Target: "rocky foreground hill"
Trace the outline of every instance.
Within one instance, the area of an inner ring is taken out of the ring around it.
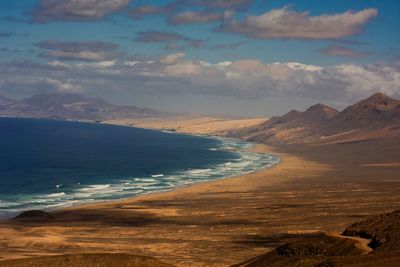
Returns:
[[[346,228],[343,234],[343,238],[340,238],[322,233],[312,234],[305,234],[291,237],[292,241],[280,246],[272,251],[234,266],[239,267],[260,267],[264,266],[279,267],[293,266],[322,267],[347,266],[362,267],[370,266],[377,267],[400,266],[400,210],[390,213],[382,214],[354,224]],[[371,249],[371,251],[363,251],[353,237],[368,239],[367,244]]]
[[[389,97],[381,93],[377,93],[346,108],[340,112],[331,107],[320,104],[312,106],[303,112],[293,110],[282,116],[273,117],[267,121],[254,127],[250,127],[239,131],[231,131],[229,135],[243,138],[253,141],[268,143],[282,143],[286,144],[311,143],[330,143],[362,141],[384,137],[396,137],[400,136],[400,100]]]

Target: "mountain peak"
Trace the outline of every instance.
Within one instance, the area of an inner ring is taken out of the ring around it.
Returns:
[[[13,103],[15,102],[15,100],[8,98],[0,94],[0,104],[3,105]]]
[[[388,96],[382,93],[376,93],[371,96],[359,102],[359,103],[364,104],[368,104],[377,106],[384,110],[389,110],[400,104],[400,100],[395,99]]]
[[[155,110],[138,108],[133,106],[120,106],[112,104],[101,98],[82,95],[77,93],[63,92],[46,92],[25,99],[21,101],[3,100],[0,96],[0,115],[18,117],[51,118],[77,120],[92,120],[96,121],[103,120],[150,117],[159,116],[166,116],[167,113],[164,114]]]
[[[353,105],[348,107],[341,112],[338,116],[336,116],[339,120],[354,121],[362,122],[366,123],[379,122],[395,119],[394,112],[392,115],[392,111],[400,105],[400,100],[395,99],[388,96],[382,93],[376,93],[369,97],[360,101]]]
[[[360,101],[352,106],[352,107],[356,108],[365,109],[374,109],[384,111],[389,111],[395,107],[400,104],[400,100],[395,99],[388,96],[382,93],[376,93],[371,96],[365,99]]]
[[[320,103],[318,103],[308,108],[305,112],[306,113],[312,114],[319,115],[326,117],[326,118],[330,118],[334,116],[339,113],[336,109],[333,108],[326,105],[324,105]]]
[[[385,94],[381,92],[376,92],[378,93],[375,93],[366,99],[372,99],[370,100],[375,99],[380,99],[391,98]]]
[[[93,104],[106,106],[111,105],[104,100],[99,98],[88,97],[77,93],[63,92],[45,92],[28,98],[23,100],[24,104],[25,103],[41,106],[42,107],[56,105],[80,103],[89,103]]]
[[[281,118],[288,119],[292,119],[300,115],[303,112],[301,112],[297,110],[293,109],[291,110],[287,113],[282,116]]]
[[[0,95],[0,99],[10,99],[6,97],[1,94]]]

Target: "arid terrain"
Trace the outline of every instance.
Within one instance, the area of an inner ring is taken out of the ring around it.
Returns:
[[[194,134],[205,135],[214,135],[223,136],[230,132],[233,129],[238,130],[245,129],[256,126],[268,120],[267,118],[234,119],[213,117],[211,116],[207,117],[201,116],[189,116],[185,117],[175,117],[167,119],[159,118],[145,118],[133,119],[111,120],[104,121],[104,123],[119,125],[125,125],[145,128],[169,130],[174,132]]]
[[[254,149],[278,155],[282,162],[274,167],[248,175],[199,184],[169,192],[153,194],[131,199],[73,207],[48,214],[43,212],[28,212],[14,219],[2,222],[0,226],[0,258],[4,260],[42,256],[89,253],[122,253],[147,256],[178,266],[265,266],[394,266],[398,263],[398,242],[399,238],[398,213],[368,219],[374,215],[392,212],[400,208],[400,145],[397,124],[399,117],[395,113],[399,106],[382,104],[382,99],[374,97],[367,105],[358,105],[368,110],[380,110],[375,118],[368,115],[368,124],[361,118],[353,115],[363,113],[358,109],[347,115],[342,130],[335,128],[338,112],[333,112],[324,119],[312,120],[312,130],[308,119],[301,119],[310,137],[306,143],[302,137],[293,135],[298,124],[291,119],[280,129],[292,133],[277,141],[276,134],[269,138],[269,133],[277,129],[275,118],[254,126],[228,130],[229,134],[265,143],[257,145]],[[0,261],[0,266],[24,266],[15,261]],[[34,265],[37,260],[31,259],[28,266],[55,266],[51,265]],[[327,138],[327,126],[335,130]],[[344,238],[340,236],[343,231],[354,238]],[[159,128],[171,128],[171,124],[163,124]],[[218,132],[214,127],[208,127],[213,130],[204,134]],[[274,127],[268,124],[275,119]],[[369,251],[367,244],[372,246],[373,251]],[[44,260],[38,257],[37,262]]]

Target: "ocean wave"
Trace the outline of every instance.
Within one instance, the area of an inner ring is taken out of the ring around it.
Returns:
[[[1,201],[0,199],[0,209],[3,208],[8,208],[18,206],[22,204],[19,202],[11,202]]]
[[[205,169],[193,169],[188,171],[189,174],[195,174],[193,175],[200,174],[206,173],[211,171],[211,169],[209,168]]]
[[[97,185],[91,185],[85,188],[82,188],[78,190],[80,191],[96,191],[105,189],[110,187],[110,184],[101,184]]]
[[[18,201],[10,201],[0,200],[0,215],[30,209],[51,209],[95,201],[110,199],[115,199],[141,195],[148,193],[170,190],[177,187],[189,185],[194,183],[241,175],[249,173],[263,168],[272,166],[280,162],[279,158],[272,155],[252,152],[246,149],[251,148],[251,144],[241,141],[219,138],[220,143],[217,148],[211,148],[210,150],[232,151],[237,158],[213,165],[207,166],[204,168],[195,168],[167,173],[156,173],[146,177],[133,177],[104,184],[81,185],[80,183],[65,187],[61,184],[57,184],[55,188],[64,188],[62,192],[58,192],[45,195],[38,195],[24,196],[24,198]]]
[[[66,192],[61,192],[59,193],[54,193],[46,195],[46,197],[51,197],[49,198],[55,197],[59,197],[67,195],[64,193]]]
[[[138,181],[147,183],[151,183],[157,181],[155,179],[151,178],[144,178],[137,180]]]
[[[254,162],[252,161],[239,161],[241,162],[236,162],[229,165],[232,168],[242,168],[250,165]]]

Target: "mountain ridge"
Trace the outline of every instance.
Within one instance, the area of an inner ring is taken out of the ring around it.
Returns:
[[[75,93],[65,93],[54,92],[50,93],[43,93],[32,96],[19,101],[9,99],[0,95],[0,116],[32,118],[45,118],[71,120],[87,120],[98,121],[114,119],[136,118],[157,117],[161,117],[171,115],[168,113],[144,108],[140,108],[133,106],[121,106],[108,103],[106,100],[96,97],[89,97]]]
[[[267,121],[259,125],[238,131],[231,131],[228,135],[234,137],[238,137],[253,141],[265,143],[296,144],[300,143],[343,142],[349,142],[359,140],[366,140],[369,138],[379,138],[383,136],[400,136],[400,100],[387,96],[382,93],[376,93],[367,98],[347,107],[340,112],[333,108],[322,104],[316,104],[303,111],[292,110],[281,116],[273,117]]]

